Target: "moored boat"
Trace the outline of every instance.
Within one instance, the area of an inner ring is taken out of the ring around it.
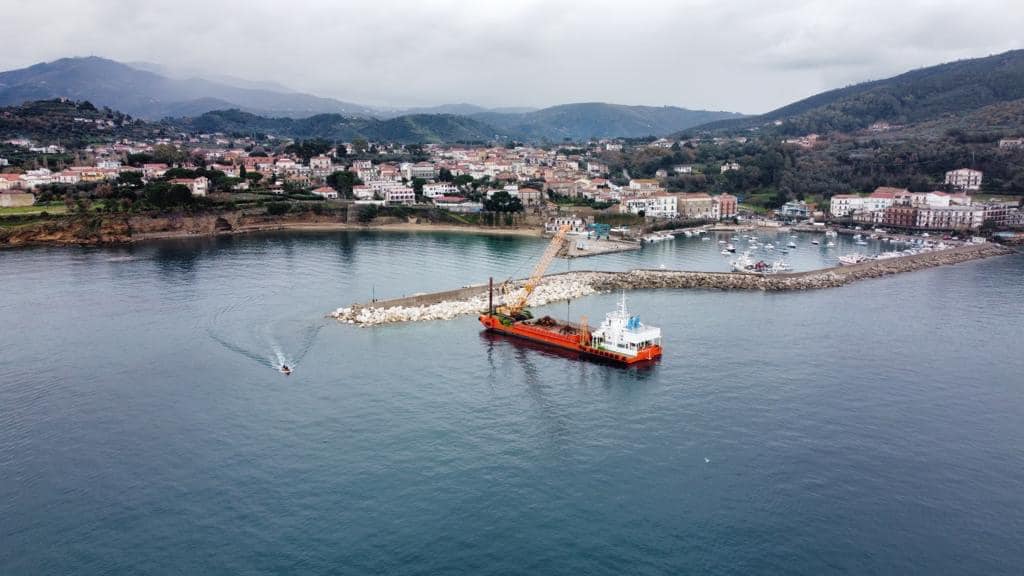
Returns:
[[[858,264],[868,259],[865,255],[858,253],[849,254],[840,256],[838,258],[839,263],[844,266],[848,266]]]
[[[607,314],[605,319],[599,327],[591,332],[585,323],[576,324],[559,321],[547,316],[537,319],[515,320],[497,313],[482,314],[478,319],[488,331],[522,338],[541,344],[620,364],[629,365],[659,359],[662,353],[660,328],[641,323],[639,316],[631,315],[627,308],[624,294],[617,309]]]

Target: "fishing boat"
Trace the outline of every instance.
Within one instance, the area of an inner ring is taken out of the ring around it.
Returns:
[[[674,240],[675,237],[673,235],[664,233],[653,233],[642,237],[642,241],[646,243],[651,243],[660,242],[668,240]]]
[[[735,260],[730,263],[734,272],[753,274],[774,274],[791,271],[791,267],[784,260],[779,259],[771,263],[766,262],[762,260],[754,261],[749,252],[745,252]]]
[[[849,254],[840,256],[838,258],[839,263],[844,266],[848,266],[858,264],[868,259],[865,255],[858,253]]]
[[[775,273],[788,272],[792,270],[792,267],[781,258],[772,263],[771,273]]]

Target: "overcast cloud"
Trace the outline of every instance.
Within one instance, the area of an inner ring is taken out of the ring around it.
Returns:
[[[830,88],[889,76],[914,68],[1024,47],[1024,2],[1009,0],[770,1],[654,0],[473,0],[263,1],[179,0],[172,2],[57,0],[3,0],[4,28],[0,68],[6,70],[67,56],[98,55],[125,62],[144,61],[207,73],[278,82],[297,90],[364,104],[401,106],[467,102],[488,106],[538,106],[585,101],[677,106],[759,113]]]

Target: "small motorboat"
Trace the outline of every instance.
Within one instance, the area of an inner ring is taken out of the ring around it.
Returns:
[[[797,246],[797,244],[793,241],[791,239],[791,241],[787,243],[787,247],[790,248],[796,248]]]
[[[815,239],[813,240],[811,240],[811,244],[814,245],[818,245],[820,244],[819,240]]]
[[[291,375],[292,371],[292,370],[288,365],[284,364],[280,367],[280,372],[285,375]]]

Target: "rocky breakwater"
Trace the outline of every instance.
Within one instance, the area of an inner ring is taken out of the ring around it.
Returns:
[[[596,274],[594,287],[599,292],[607,291],[664,288],[781,291],[806,290],[836,287],[860,280],[878,277],[1012,253],[1013,249],[997,244],[968,245],[895,258],[867,261],[859,264],[805,272],[767,275],[754,274],[699,272],[663,270],[637,270],[621,273]]]
[[[1013,249],[996,244],[970,245],[890,259],[869,261],[855,265],[806,272],[768,275],[754,274],[663,270],[634,270],[626,272],[606,272],[580,271],[547,276],[529,300],[529,305],[536,306],[597,293],[644,289],[699,289],[785,291],[818,289],[842,286],[855,281],[1012,253]],[[487,291],[482,286],[455,291],[339,308],[330,315],[342,322],[364,325],[374,325],[386,323],[449,319],[462,315],[480,313],[487,308]]]
[[[329,315],[342,322],[367,326],[390,323],[450,319],[457,316],[482,313],[488,306],[488,291],[483,286],[433,295],[427,295],[339,308]],[[596,292],[592,282],[587,279],[584,273],[555,275],[545,278],[529,298],[528,305],[535,306],[582,297]],[[504,300],[495,289],[495,306],[500,305]],[[515,287],[520,289],[521,281]]]

